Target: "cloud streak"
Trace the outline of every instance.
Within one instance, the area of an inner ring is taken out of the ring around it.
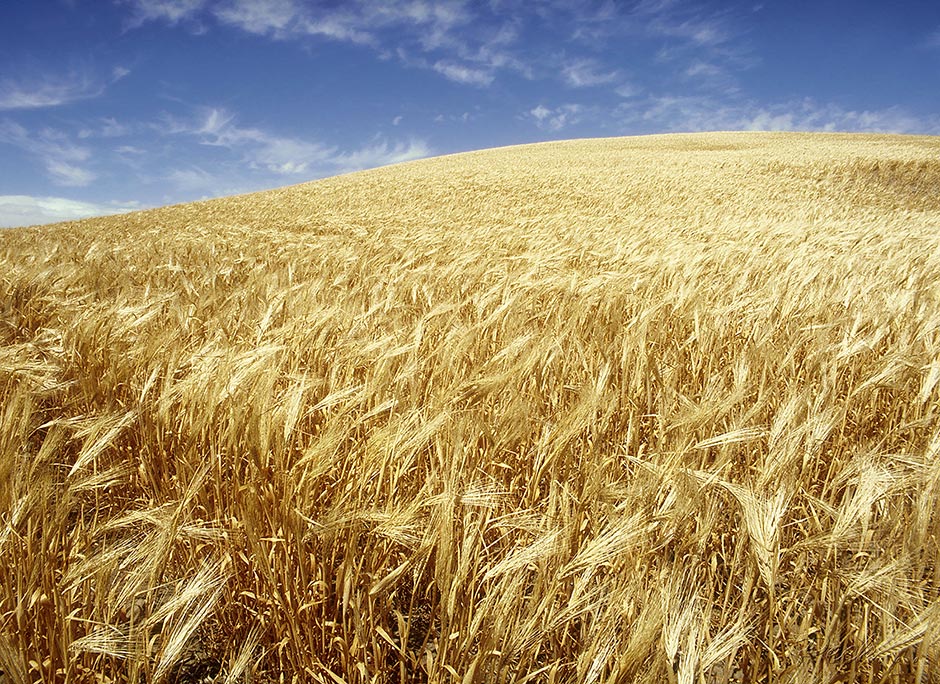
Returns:
[[[223,108],[203,108],[194,119],[189,121],[167,118],[157,127],[166,135],[193,137],[202,145],[224,149],[237,156],[236,170],[264,173],[282,177],[302,176],[306,179],[403,162],[429,156],[434,153],[426,142],[420,139],[392,142],[379,137],[357,149],[348,150],[314,141],[276,134],[260,128],[241,126],[233,113]],[[181,188],[213,190],[232,187],[232,182],[223,183],[221,178],[198,167],[190,167],[171,172],[169,179]]]
[[[14,146],[37,158],[44,166],[48,176],[56,185],[75,187],[87,186],[97,178],[96,174],[80,165],[89,160],[92,152],[86,147],[73,143],[65,133],[51,128],[44,128],[33,134],[20,124],[8,120],[0,121],[0,143]]]
[[[96,203],[73,200],[59,197],[37,197],[25,195],[0,195],[0,227],[5,228],[51,223],[133,211],[141,208],[137,202],[122,202]]]
[[[235,124],[235,116],[226,110],[218,108],[204,109],[202,122],[192,129],[184,127],[177,132],[194,134],[199,137],[202,144],[222,147],[241,152],[245,161],[251,168],[264,170],[280,175],[306,174],[312,165],[323,164],[335,150],[319,143],[272,134],[257,128],[242,127]]]
[[[97,97],[105,91],[105,85],[82,74],[72,74],[61,78],[46,76],[25,79],[0,79],[0,111],[6,111],[26,109],[35,109],[60,106],[76,101]]]
[[[596,60],[583,58],[569,63],[564,66],[561,73],[563,80],[569,85],[577,88],[590,87],[608,84],[616,82],[619,76],[617,70],[609,71],[603,70]]]
[[[442,61],[438,61],[432,66],[433,70],[443,75],[450,80],[460,83],[481,86],[489,86],[495,78],[491,72],[458,64]]]
[[[701,5],[677,0],[641,0],[634,8],[631,17],[643,25],[647,33],[653,36],[675,40],[690,46],[713,48],[728,42],[732,37],[734,32],[725,17],[719,14],[706,12]]]
[[[396,59],[409,67],[429,70],[453,82],[477,88],[489,88],[500,76],[514,74],[530,79],[559,77],[569,87],[584,88],[618,84],[619,71],[598,58],[597,47],[611,40],[648,41],[658,43],[665,60],[693,56],[717,73],[732,52],[728,44],[738,35],[727,15],[712,11],[699,4],[674,0],[643,0],[629,5],[609,2],[481,3],[470,0],[396,0],[377,4],[371,0],[347,0],[343,2],[304,2],[300,0],[123,0],[132,10],[135,22],[163,21],[172,25],[187,22],[201,32],[213,23],[278,40],[325,39],[370,47],[383,59]],[[547,47],[560,41],[589,46],[591,54],[562,59],[560,66]],[[683,77],[684,67],[677,67],[676,76]]]
[[[338,4],[304,3],[293,0],[179,0],[128,0],[134,12],[133,25],[162,20],[174,24],[184,21],[198,22],[211,18],[223,25],[279,40],[318,38],[369,46],[384,57],[396,56],[407,65],[431,70],[454,82],[479,87],[490,86],[498,69],[510,69],[525,72],[528,68],[504,49],[514,37],[510,27],[505,26],[494,32],[488,28],[479,35],[468,29],[475,19],[465,0],[403,0],[387,3],[375,3],[370,0],[352,0]],[[425,55],[420,58],[411,58],[410,54]]]
[[[761,104],[751,101],[730,103],[705,96],[661,95],[621,104],[611,113],[611,117],[619,120],[621,126],[633,132],[638,128],[647,132],[687,132],[731,130],[854,132],[917,134],[940,134],[940,116],[924,117],[912,114],[900,107],[892,107],[864,110],[847,109],[835,103],[821,103],[811,98],[772,104]]]
[[[553,107],[542,104],[524,112],[520,118],[530,121],[538,129],[554,133],[579,124],[626,135],[718,131],[808,131],[940,135],[940,115],[919,116],[897,106],[859,110],[846,108],[832,102],[822,102],[809,98],[767,104],[745,99],[732,100],[704,95],[648,94],[640,96],[637,94],[609,108],[588,104],[565,104]]]
[[[135,28],[149,21],[162,20],[174,24],[192,17],[206,6],[208,0],[124,0],[123,4],[130,5],[132,12],[132,16],[128,23],[129,28]]]

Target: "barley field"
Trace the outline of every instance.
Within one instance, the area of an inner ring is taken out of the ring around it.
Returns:
[[[719,133],[572,141],[513,147],[430,159],[259,193],[0,234],[0,682],[614,683],[739,684],[750,682],[938,682],[940,670],[940,138],[851,134]]]

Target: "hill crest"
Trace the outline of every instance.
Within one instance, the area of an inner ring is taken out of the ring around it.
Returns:
[[[171,229],[197,224],[203,227],[239,226],[269,230],[276,226],[292,231],[334,233],[365,228],[370,215],[390,225],[409,226],[440,221],[479,220],[482,215],[499,224],[537,220],[542,212],[583,218],[596,209],[596,215],[616,215],[620,222],[649,220],[706,223],[717,220],[778,220],[788,205],[812,204],[835,211],[831,218],[870,213],[872,208],[932,212],[940,209],[940,137],[844,133],[719,132],[569,140],[486,149],[419,160],[263,191],[62,224],[109,230],[123,225],[143,227],[154,222]]]

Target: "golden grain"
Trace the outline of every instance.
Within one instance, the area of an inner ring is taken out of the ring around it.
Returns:
[[[0,666],[7,681],[623,682],[932,681],[940,677],[940,465],[940,142],[937,138],[828,134],[715,133],[550,143],[442,157],[255,194],[0,234]]]

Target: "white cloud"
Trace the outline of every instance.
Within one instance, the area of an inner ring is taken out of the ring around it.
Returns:
[[[247,170],[261,171],[282,175],[303,172],[306,178],[317,178],[413,160],[431,155],[432,151],[423,140],[414,140],[392,144],[382,139],[377,139],[370,144],[358,149],[344,152],[334,152],[331,156],[314,161],[297,163],[297,168],[285,166],[271,168],[250,162]],[[179,201],[179,192],[191,198],[209,198],[255,191],[262,187],[272,187],[278,185],[278,178],[256,173],[246,175],[245,167],[233,168],[231,164],[221,164],[209,171],[197,165],[176,169],[165,174],[164,179],[175,189],[177,194],[168,196],[167,201]]]
[[[315,35],[357,43],[375,43],[375,31],[392,30],[399,34],[406,32],[428,51],[453,45],[455,39],[451,30],[469,19],[464,0],[402,0],[379,3],[368,0],[347,0],[343,2],[317,3],[294,0],[127,0],[134,10],[134,25],[153,20],[163,20],[173,23],[196,18],[203,14],[210,14],[222,23],[234,26],[255,34],[269,34],[281,38],[292,36]]]
[[[727,97],[739,92],[740,88],[737,81],[728,70],[711,62],[702,60],[694,60],[685,70],[682,75],[685,80],[690,82],[700,90],[707,90]]]
[[[201,144],[228,149],[241,156],[241,162],[247,169],[285,176],[319,177],[343,171],[357,170],[429,156],[432,152],[425,142],[417,139],[406,143],[400,142],[393,144],[383,140],[376,141],[359,149],[342,151],[338,147],[293,137],[279,135],[262,129],[237,125],[235,114],[221,108],[205,108],[195,120],[188,122],[166,118],[160,129],[166,134],[196,136]],[[175,172],[171,179],[182,187],[218,188],[220,180],[197,167]]]
[[[575,124],[580,121],[580,116],[585,110],[584,106],[579,104],[565,104],[553,109],[545,107],[544,105],[539,105],[528,112],[528,114],[535,122],[538,127],[544,130],[553,131],[559,131],[567,126]]]
[[[0,196],[0,227],[12,227],[43,224],[133,211],[141,208],[138,202],[112,202],[103,204],[79,201],[56,197],[38,197],[21,195]]]
[[[542,105],[538,105],[538,106],[530,111],[531,115],[536,118],[536,120],[540,122],[544,120],[550,116],[552,112],[551,110]]]
[[[449,123],[459,123],[466,124],[474,117],[470,112],[466,111],[460,114],[450,114],[446,115],[442,113],[437,115],[433,118],[433,122],[438,124]]]
[[[720,3],[691,2],[687,0],[635,0],[631,3],[600,0],[574,3],[556,2],[550,19],[569,23],[573,26],[572,39],[589,46],[594,50],[614,40],[635,42],[641,39],[667,43],[666,52],[725,52],[729,42],[739,33],[732,18],[733,14],[722,8]]]
[[[123,0],[134,9],[137,22],[157,20],[199,26],[201,21],[212,21],[255,34],[281,39],[303,39],[311,36],[370,46],[384,59],[397,58],[407,66],[431,70],[455,82],[478,87],[490,85],[501,73],[514,72],[528,78],[557,75],[533,41],[522,39],[539,32],[558,39],[559,28],[581,44],[590,41],[593,55],[598,55],[597,44],[613,39],[623,40],[650,39],[666,44],[664,50],[726,55],[734,29],[725,15],[701,9],[701,5],[677,0],[640,0],[634,3],[596,2],[543,2],[539,3],[477,2],[470,0],[354,0],[315,2],[309,0]],[[573,53],[568,64],[561,64],[562,79],[570,86],[579,88],[617,83],[618,72],[589,57]]]
[[[394,126],[399,126],[403,119],[404,118],[400,115],[393,117],[392,124]]]
[[[642,88],[632,83],[623,83],[614,89],[615,94],[626,99],[635,97],[642,93]]]
[[[409,28],[416,31],[416,36],[421,47],[428,52],[443,48],[450,50],[461,45],[463,41],[453,33],[455,28],[470,23],[473,17],[468,8],[468,3],[461,0],[438,0],[434,2],[423,0],[405,0],[397,2],[377,3],[366,0],[359,0],[353,4],[357,5],[359,15],[364,18],[367,25],[375,29],[390,27]]]
[[[375,44],[375,38],[356,17],[351,15],[335,14],[315,19],[303,19],[298,24],[301,33],[317,36],[322,36],[339,41],[346,41],[358,44]]]
[[[80,139],[85,139],[97,137],[108,138],[122,137],[128,135],[132,129],[129,125],[119,122],[113,117],[104,117],[99,120],[98,126],[92,127],[81,128],[76,136]]]
[[[328,159],[333,150],[318,143],[312,143],[297,139],[272,136],[262,133],[260,138],[246,140],[259,143],[250,154],[251,162],[255,169],[259,167],[280,175],[288,175],[305,174],[309,172],[311,165],[315,165]]]
[[[491,84],[494,79],[493,74],[483,70],[470,67],[449,62],[439,61],[432,66],[433,70],[456,82],[478,86],[487,86]]]
[[[67,186],[82,186],[90,184],[97,177],[94,173],[77,165],[90,160],[91,153],[88,148],[74,144],[65,133],[47,127],[35,133],[31,133],[21,125],[8,120],[0,122],[0,144],[8,144],[18,148],[38,158],[43,164],[51,180],[57,184]]]
[[[386,141],[381,141],[354,151],[335,155],[330,161],[341,171],[352,171],[372,168],[414,160],[430,156],[432,152],[428,145],[422,140],[412,140],[407,143],[401,142],[391,145]]]
[[[510,21],[481,34],[479,45],[472,49],[466,46],[459,51],[461,56],[468,61],[482,65],[492,70],[504,69],[514,71],[529,79],[534,77],[533,68],[517,55],[513,53],[513,45],[517,43],[520,33],[518,23]]]
[[[251,167],[263,169],[281,175],[293,175],[307,173],[312,165],[323,162],[331,156],[333,149],[320,144],[292,138],[275,135],[256,128],[240,127],[234,123],[235,116],[224,109],[210,108],[203,112],[203,121],[192,129],[179,131],[194,134],[200,137],[203,144],[223,147],[240,151]]]
[[[46,169],[53,182],[59,185],[71,187],[83,187],[89,185],[97,178],[95,173],[61,160],[51,159],[46,161]]]
[[[60,106],[74,102],[98,97],[104,93],[108,85],[123,79],[131,73],[130,69],[120,66],[112,68],[110,78],[94,74],[92,70],[87,68],[72,68],[66,74],[36,73],[20,74],[15,78],[8,77],[0,80],[0,111],[36,109]]]
[[[688,3],[681,3],[670,0],[644,0],[635,8],[634,15],[645,22],[647,32],[654,36],[675,39],[698,48],[715,47],[729,41],[732,33],[725,19],[716,14],[704,15],[699,5]]]
[[[130,128],[126,125],[117,121],[114,117],[106,117],[101,120],[101,126],[98,133],[103,137],[121,137],[127,135],[129,132]]]
[[[519,37],[514,22],[503,18],[482,22],[483,6],[464,0],[400,0],[378,3],[371,0],[350,0],[322,3],[293,0],[125,0],[135,14],[130,26],[138,26],[147,21],[161,20],[175,23],[214,18],[220,23],[255,34],[271,36],[278,39],[316,37],[371,46],[384,58],[397,56],[407,65],[430,69],[454,81],[475,86],[487,85],[493,81],[496,70],[514,70],[530,78],[532,69],[508,49]],[[409,54],[427,55],[420,59],[408,59]]]
[[[585,59],[579,59],[565,65],[562,69],[562,76],[566,83],[573,87],[588,87],[608,84],[617,80],[619,72],[615,71],[604,72],[595,60]]]
[[[678,0],[637,0],[629,4],[602,0],[571,2],[512,3],[501,0],[478,2],[471,0],[327,0],[123,0],[135,10],[137,21],[160,20],[175,23],[186,22],[195,29],[213,23],[276,39],[324,39],[369,46],[383,59],[396,59],[409,67],[430,70],[454,82],[476,87],[489,86],[502,75],[513,72],[528,79],[560,77],[570,87],[615,86],[621,81],[617,70],[594,57],[601,54],[597,47],[613,40],[654,42],[664,55],[698,58],[716,68],[743,67],[744,50],[729,44],[739,33],[729,13],[710,9],[705,5]],[[563,65],[547,56],[548,45],[558,45],[562,39],[565,45],[590,45],[590,53],[572,53]],[[549,43],[540,43],[532,38],[541,33]]]
[[[133,27],[139,26],[148,21],[163,20],[174,24],[184,20],[190,18],[198,12],[207,4],[207,0],[125,0],[125,4],[131,5],[134,16],[129,25]]]
[[[195,133],[213,135],[217,137],[222,136],[238,135],[241,134],[241,130],[229,125],[234,119],[234,115],[223,109],[215,108],[210,108],[204,111],[204,119],[202,123],[195,131]]]
[[[724,77],[724,73],[722,69],[713,64],[701,61],[696,61],[685,70],[685,75],[690,78],[696,78],[711,79]]]
[[[759,131],[791,131],[797,129],[796,121],[793,113],[774,113],[761,109],[753,114],[747,114],[740,121],[742,130]]]
[[[143,178],[147,173],[147,169],[150,165],[151,159],[151,154],[148,150],[138,146],[132,145],[120,145],[112,149],[113,158],[116,163],[125,166],[138,172],[138,178]],[[122,169],[118,173],[126,173],[126,170]]]
[[[249,32],[259,34],[272,33],[281,34],[298,19],[300,8],[291,0],[253,0],[249,2],[234,0],[230,0],[215,9],[215,15],[222,22],[237,26]]]
[[[712,46],[727,42],[729,37],[722,25],[716,21],[701,21],[695,22],[691,21],[687,21],[675,27],[675,35],[689,39],[694,43],[700,46]]]
[[[179,189],[190,193],[197,192],[207,192],[211,195],[220,195],[227,194],[225,189],[226,183],[224,179],[197,166],[173,170],[166,175],[166,179]]]
[[[848,110],[836,104],[820,104],[811,99],[805,99],[801,102],[784,104],[760,110],[755,118],[743,122],[742,129],[749,126],[755,128],[762,122],[754,119],[764,115],[792,117],[792,126],[788,129],[803,130],[898,133],[905,134],[940,134],[940,116],[922,117],[911,114],[902,108],[895,106],[872,110]]]
[[[497,0],[478,2],[471,0],[327,0],[122,0],[133,10],[136,24],[156,20],[174,23],[186,22],[198,31],[206,21],[277,39],[302,39],[313,37],[370,46],[384,59],[397,58],[409,67],[429,69],[453,81],[472,86],[487,86],[503,73],[513,72],[528,78],[557,75],[531,39],[534,33],[544,33],[547,39],[591,45],[591,54],[598,55],[597,46],[612,40],[635,41],[639,38],[663,43],[663,53],[704,54],[711,60],[734,60],[729,42],[737,33],[727,13],[709,10],[705,5],[678,0],[638,0],[632,3],[605,1],[514,3]],[[617,83],[617,72],[584,55],[572,54],[570,63],[562,65],[562,77],[569,86],[585,87]]]
[[[615,111],[625,129],[633,133],[639,128],[646,130],[683,132],[729,130],[875,132],[913,134],[940,134],[940,116],[922,117],[911,114],[898,106],[872,110],[850,110],[833,103],[821,104],[811,99],[766,105],[750,102],[731,103],[703,96],[675,96],[667,95],[622,103]]]
[[[596,47],[598,43],[604,42],[620,29],[621,19],[620,10],[614,2],[606,2],[598,4],[581,3],[580,5],[559,3],[563,9],[574,8],[574,14],[563,25],[574,25],[570,39]]]
[[[90,78],[87,74],[73,73],[66,77],[40,76],[20,80],[6,79],[0,81],[0,110],[34,109],[64,105],[75,101],[97,97],[104,92],[104,85]]]

